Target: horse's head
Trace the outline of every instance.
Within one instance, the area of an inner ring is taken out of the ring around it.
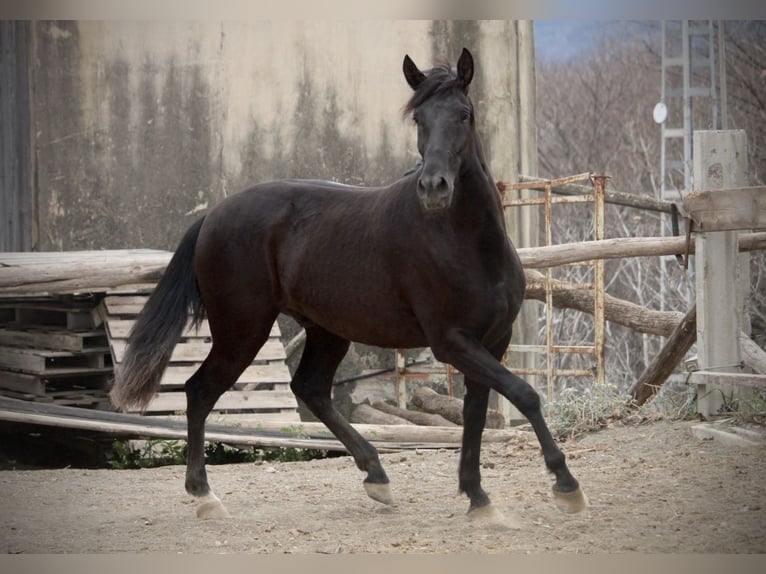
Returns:
[[[455,182],[461,167],[461,163],[473,137],[474,123],[473,107],[468,95],[468,87],[472,79],[474,70],[473,59],[469,51],[464,48],[454,71],[445,65],[437,66],[425,73],[421,72],[409,56],[404,56],[403,69],[406,80],[415,92],[405,108],[405,113],[411,112],[418,129],[417,143],[423,162],[417,185],[418,196],[424,208],[428,210],[446,209],[451,205]]]

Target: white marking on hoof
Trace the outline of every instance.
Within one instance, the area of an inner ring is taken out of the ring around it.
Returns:
[[[212,519],[229,518],[230,514],[229,513],[220,500],[214,493],[210,492],[209,494],[198,498],[199,502],[196,513],[198,518],[205,519]]]
[[[553,492],[555,503],[562,512],[570,514],[578,513],[584,511],[588,505],[588,500],[582,489],[578,487],[575,491],[569,492],[561,492],[554,489]]]
[[[368,496],[374,500],[387,505],[394,505],[394,500],[391,493],[389,484],[370,483],[364,482],[363,484]]]
[[[507,517],[498,510],[491,503],[481,507],[470,509],[467,514],[468,518],[473,522],[479,522],[484,525],[506,529],[520,530],[522,527],[520,520],[515,516]]]

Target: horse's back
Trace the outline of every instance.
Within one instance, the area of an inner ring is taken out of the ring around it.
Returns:
[[[366,188],[316,180],[284,180],[259,184],[225,199],[206,216],[198,243],[197,268],[201,289],[213,298],[223,291],[233,300],[237,289],[262,297],[268,294],[279,310],[322,325],[351,339],[381,344],[393,342],[380,328],[380,315],[397,317],[401,332],[413,343],[421,343],[422,335],[405,300],[397,267],[406,257],[406,239],[401,232],[408,227],[400,218],[406,211],[400,187]],[[345,325],[354,325],[353,330],[346,330]]]

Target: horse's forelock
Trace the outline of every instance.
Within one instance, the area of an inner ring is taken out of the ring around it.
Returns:
[[[459,88],[465,90],[466,88],[458,78],[456,70],[451,67],[448,63],[438,63],[432,68],[425,72],[426,78],[417,88],[402,110],[405,117],[427,100],[435,95],[455,88]]]

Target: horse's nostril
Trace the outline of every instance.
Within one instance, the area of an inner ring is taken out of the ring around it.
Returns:
[[[442,176],[423,176],[418,181],[418,189],[425,191],[442,191],[449,188],[447,180]]]

